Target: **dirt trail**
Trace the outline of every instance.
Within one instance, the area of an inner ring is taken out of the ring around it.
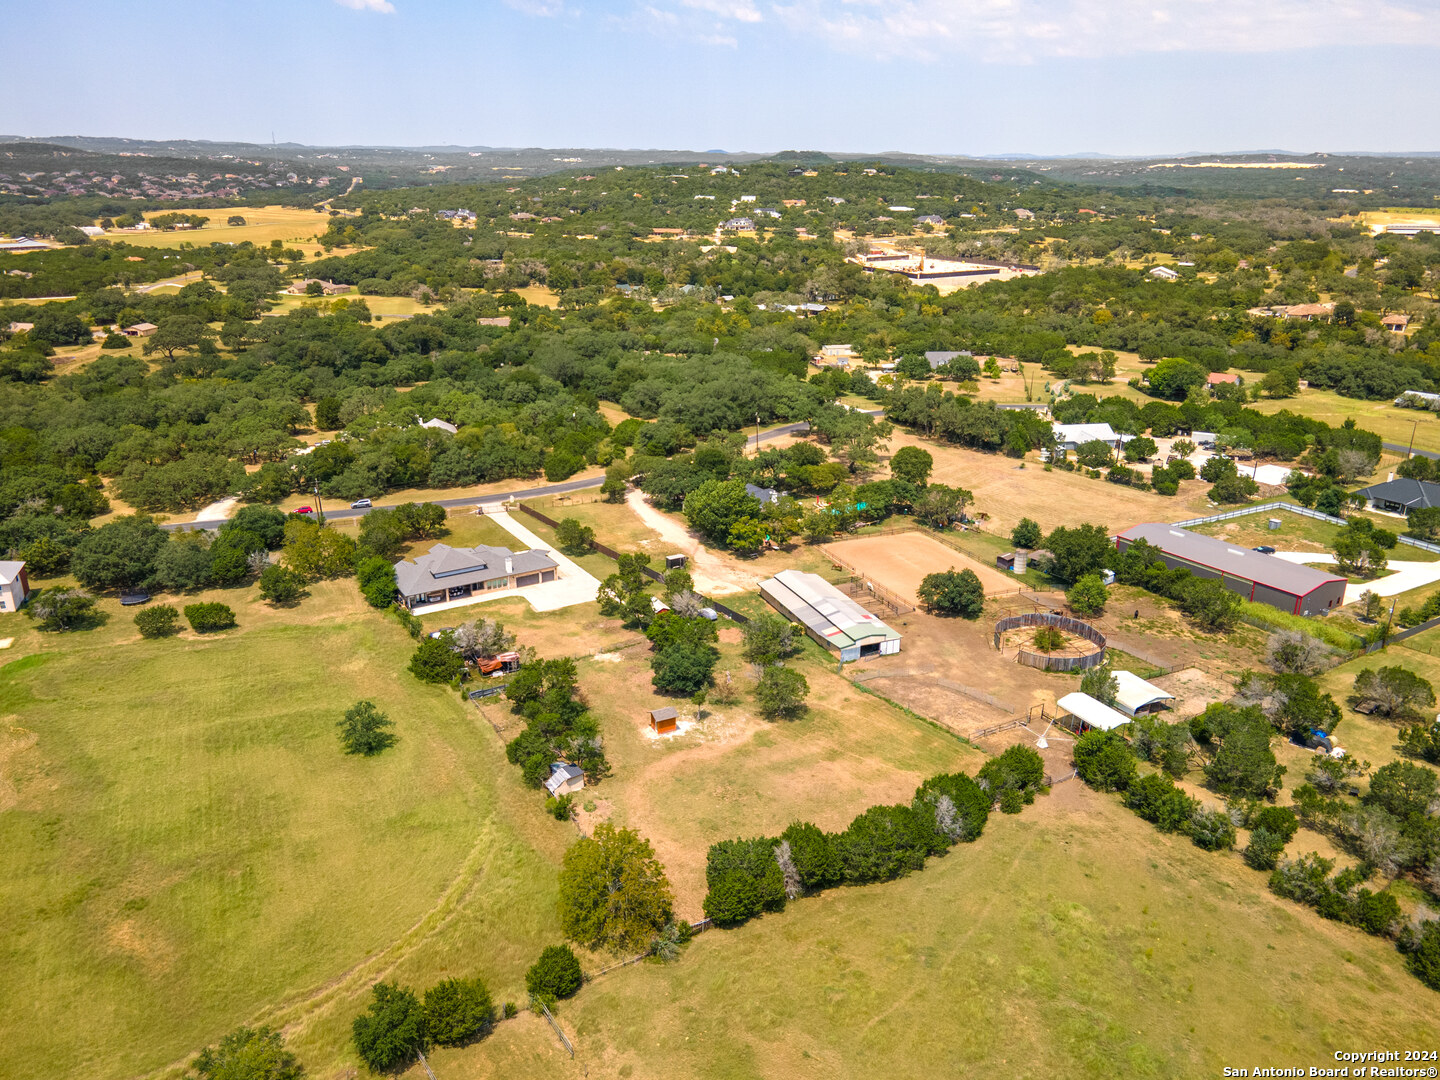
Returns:
[[[626,504],[645,524],[661,535],[661,540],[646,546],[660,548],[652,554],[684,553],[689,559],[688,569],[699,592],[710,596],[721,597],[755,589],[761,577],[755,571],[706,548],[701,540],[673,518],[652,507],[640,491],[634,490],[627,495]]]

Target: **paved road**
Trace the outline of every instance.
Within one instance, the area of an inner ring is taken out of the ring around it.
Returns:
[[[1409,447],[1405,445],[1386,443],[1382,443],[1385,450],[1403,455],[1409,451]],[[1434,460],[1440,460],[1440,453],[1419,449],[1417,448],[1412,451],[1414,455],[1428,458]]]
[[[594,477],[527,489],[496,493],[489,493],[444,500],[431,500],[448,509],[470,507],[516,499],[528,499],[557,495],[599,487],[603,482],[603,477]],[[166,530],[187,529],[219,529],[225,522],[224,518],[181,522],[170,522],[162,525]],[[761,441],[808,431],[809,423],[802,421],[762,431],[760,435]],[[327,521],[362,517],[370,509],[354,509],[343,505],[337,508],[324,508]],[[875,410],[869,415],[879,415],[881,410]]]

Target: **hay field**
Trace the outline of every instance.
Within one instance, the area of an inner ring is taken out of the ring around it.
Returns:
[[[201,246],[216,242],[238,244],[248,241],[258,246],[268,247],[273,240],[280,240],[286,247],[299,247],[312,257],[322,250],[312,239],[329,229],[329,214],[312,209],[275,206],[265,207],[238,206],[226,208],[192,211],[211,219],[200,229],[188,230],[135,232],[120,230],[108,231],[105,238],[142,247],[177,247],[186,242]],[[246,226],[227,226],[226,218],[236,215],[246,218]],[[161,210],[144,214],[146,220],[172,211]]]
[[[950,569],[975,571],[988,595],[1017,591],[1020,579],[966,556],[924,533],[910,532],[900,534],[849,539],[825,545],[840,558],[886,588],[918,604],[917,591],[924,576]]]
[[[554,874],[568,828],[533,811],[506,809],[524,798],[495,734],[451,691],[419,685],[404,669],[414,644],[395,622],[363,608],[351,580],[318,585],[297,609],[278,612],[259,602],[254,588],[201,594],[235,606],[240,628],[217,636],[140,640],[127,611],[105,600],[111,620],[102,630],[42,636],[21,616],[6,616],[5,633],[16,637],[0,677],[0,946],[7,974],[0,982],[0,1031],[13,1063],[42,1061],[57,1075],[107,1078],[152,1073],[248,1020],[288,1024],[295,1049],[315,1065],[349,1060],[348,1025],[371,981],[396,963],[408,980],[483,969],[501,994],[516,997],[525,965],[554,936]],[[397,746],[372,760],[341,754],[334,726],[346,706],[370,697],[396,721]]]
[[[557,1013],[578,1048],[573,1065],[553,1041],[537,1046],[504,1034],[470,1049],[435,1052],[431,1066],[447,1080],[615,1076],[638,1080],[783,1078],[787,1080],[925,1076],[1210,1078],[1227,1067],[1332,1065],[1335,1048],[1431,1044],[1439,998],[1405,971],[1395,947],[1275,898],[1237,856],[1203,853],[1183,838],[1163,836],[1117,803],[1072,781],[1015,817],[993,814],[983,836],[897,883],[830,891],[734,930],[702,934],[673,966],[635,965],[597,979]]]
[[[1345,398],[1331,391],[1308,388],[1300,391],[1296,397],[1283,399],[1264,399],[1249,405],[1261,413],[1273,414],[1283,409],[1337,426],[1342,425],[1346,419],[1354,419],[1357,426],[1380,435],[1384,441],[1400,446],[1402,450],[1409,445],[1413,429],[1415,448],[1440,452],[1440,419],[1433,413],[1422,410],[1395,407],[1390,400],[1372,401]],[[1383,471],[1376,479],[1384,480]]]

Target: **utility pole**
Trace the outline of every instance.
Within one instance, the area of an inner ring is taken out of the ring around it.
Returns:
[[[760,429],[761,425],[760,416],[757,410],[756,419],[757,426],[756,443],[756,453],[758,457],[760,451],[761,433]]]
[[[1418,418],[1412,421],[1412,434],[1406,456],[1408,460],[1413,457],[1413,446],[1418,426]]]
[[[316,512],[317,520],[323,527],[325,520],[323,509],[318,488],[318,478],[314,483],[313,491],[316,503]]]

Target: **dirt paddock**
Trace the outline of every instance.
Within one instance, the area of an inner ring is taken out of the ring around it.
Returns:
[[[838,556],[885,588],[918,603],[917,590],[925,575],[950,569],[974,571],[988,595],[1016,591],[1018,587],[1014,578],[995,568],[976,561],[922,533],[908,532],[897,534],[849,539],[827,545]]]

